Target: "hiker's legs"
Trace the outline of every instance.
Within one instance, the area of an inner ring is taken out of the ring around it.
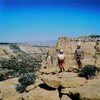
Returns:
[[[63,62],[62,66],[62,70],[65,71],[64,66],[65,64]]]
[[[80,59],[78,62],[77,60],[78,68],[81,69],[82,67],[82,63]]]
[[[60,63],[59,68],[61,73],[62,71],[62,67]]]
[[[81,57],[82,56],[77,56],[76,59],[78,67],[80,70],[82,67],[82,61],[80,60],[82,60]]]
[[[60,72],[64,71],[63,70],[62,64],[59,64]]]
[[[59,69],[60,67],[60,72],[65,71],[63,62],[61,65],[60,63]]]
[[[60,68],[60,72],[65,71],[64,66],[64,60],[62,60],[58,62],[59,68]]]

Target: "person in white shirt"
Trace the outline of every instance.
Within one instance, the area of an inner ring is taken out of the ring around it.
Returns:
[[[65,71],[64,67],[65,61],[65,56],[62,49],[59,51],[59,53],[57,57],[58,61],[58,65],[60,69],[60,72]]]

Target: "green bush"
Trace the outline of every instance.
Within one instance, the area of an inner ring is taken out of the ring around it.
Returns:
[[[16,85],[16,89],[19,93],[23,93],[26,89],[26,86],[19,84]]]
[[[32,73],[28,73],[23,75],[19,78],[19,83],[21,83],[23,85],[27,86],[32,84],[35,83],[36,75]]]
[[[14,77],[18,77],[25,74],[30,73],[35,73],[40,69],[42,62],[42,61],[41,57],[32,57],[30,54],[26,53],[19,48],[17,44],[10,44],[10,48],[14,51],[16,52],[16,54],[11,56],[10,58],[4,58],[1,60],[0,61],[0,68],[1,66],[2,70],[6,70],[4,69],[8,70],[12,70],[12,72],[11,76]],[[2,78],[2,74],[1,73],[1,78]],[[4,78],[7,79],[7,78],[8,77]],[[2,80],[4,79],[0,79]]]
[[[0,68],[0,81],[1,81],[5,80],[9,78],[9,76],[12,76],[13,70],[3,69]]]
[[[85,64],[84,68],[81,69],[78,74],[79,76],[84,77],[87,79],[88,79],[96,75],[96,73],[100,71],[99,67],[98,69],[95,65],[88,65],[90,64],[86,65]]]
[[[36,75],[32,73],[28,73],[23,75],[19,78],[19,83],[21,84],[17,85],[16,90],[17,88],[17,92],[18,91],[21,93],[25,91],[26,87],[30,85],[35,83],[36,77]]]
[[[2,69],[13,70],[13,76],[17,77],[18,76],[28,73],[32,72],[36,73],[40,68],[41,67],[41,63],[42,61],[37,60],[39,59],[33,58],[30,56],[26,54],[22,55],[24,54],[22,53],[20,54],[19,54],[15,57],[14,57],[7,59],[3,59],[0,63],[1,63],[1,67]]]

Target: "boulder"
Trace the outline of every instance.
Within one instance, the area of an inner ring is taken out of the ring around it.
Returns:
[[[72,100],[66,95],[62,95],[61,100]]]
[[[87,100],[100,100],[100,79],[93,79],[95,80],[90,80],[87,84],[82,87],[81,86],[78,90],[77,88],[77,92],[80,94],[80,98],[83,100],[85,97],[86,99]]]
[[[11,96],[14,96],[20,94],[16,91],[15,87],[16,89],[16,85],[18,82],[18,78],[12,78],[14,79],[5,80],[7,81],[0,82],[0,98],[7,98]]]
[[[23,100],[23,99],[22,95],[18,94],[20,95],[11,96],[6,98],[6,97],[2,99],[5,100]]]
[[[57,90],[53,91],[50,91],[42,89],[39,87],[37,87],[37,88],[29,92],[23,96],[24,100],[60,100],[58,91]]]
[[[42,80],[42,81],[49,86],[53,88],[58,88],[60,86],[60,82],[59,77],[58,79],[56,75],[46,75],[40,79]]]
[[[79,87],[83,85],[87,82],[86,79],[78,77],[74,77],[68,78],[66,75],[66,79],[62,79],[61,82],[61,86],[65,88],[74,88]]]
[[[4,99],[3,98],[3,94],[0,90],[0,100]]]
[[[98,79],[89,80],[88,83],[87,83],[84,85],[80,87],[74,88],[67,89],[69,88],[67,88],[62,90],[61,93],[66,94],[71,96],[72,95],[77,96],[75,95],[80,94],[78,95],[80,99],[81,100],[100,100],[100,78]]]
[[[41,78],[44,83],[53,88],[59,88],[57,87],[61,86],[65,88],[73,88],[78,87],[83,85],[88,81],[84,78],[78,77],[76,73],[65,72],[55,75],[45,75],[45,76]]]
[[[31,85],[29,85],[26,89],[27,93],[28,92],[35,89],[35,87],[36,89],[38,85],[34,84],[36,85],[33,84]]]
[[[74,93],[78,93],[74,90],[77,88],[64,88],[61,90],[61,94],[65,95],[70,93],[70,91],[73,91]]]
[[[26,88],[27,93],[28,92],[32,90],[33,90],[38,87],[38,85],[43,83],[43,81],[41,81],[41,80],[37,78],[34,84],[30,85]]]

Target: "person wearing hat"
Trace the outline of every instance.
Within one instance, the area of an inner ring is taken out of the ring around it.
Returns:
[[[82,49],[81,48],[81,44],[79,43],[78,42],[77,47],[75,51],[75,55],[74,55],[79,69],[83,68],[82,67],[82,59],[84,59],[84,53]]]
[[[62,49],[59,51],[58,58],[57,56],[58,60],[58,65],[60,69],[60,72],[65,71],[64,67],[65,61],[65,56]]]

